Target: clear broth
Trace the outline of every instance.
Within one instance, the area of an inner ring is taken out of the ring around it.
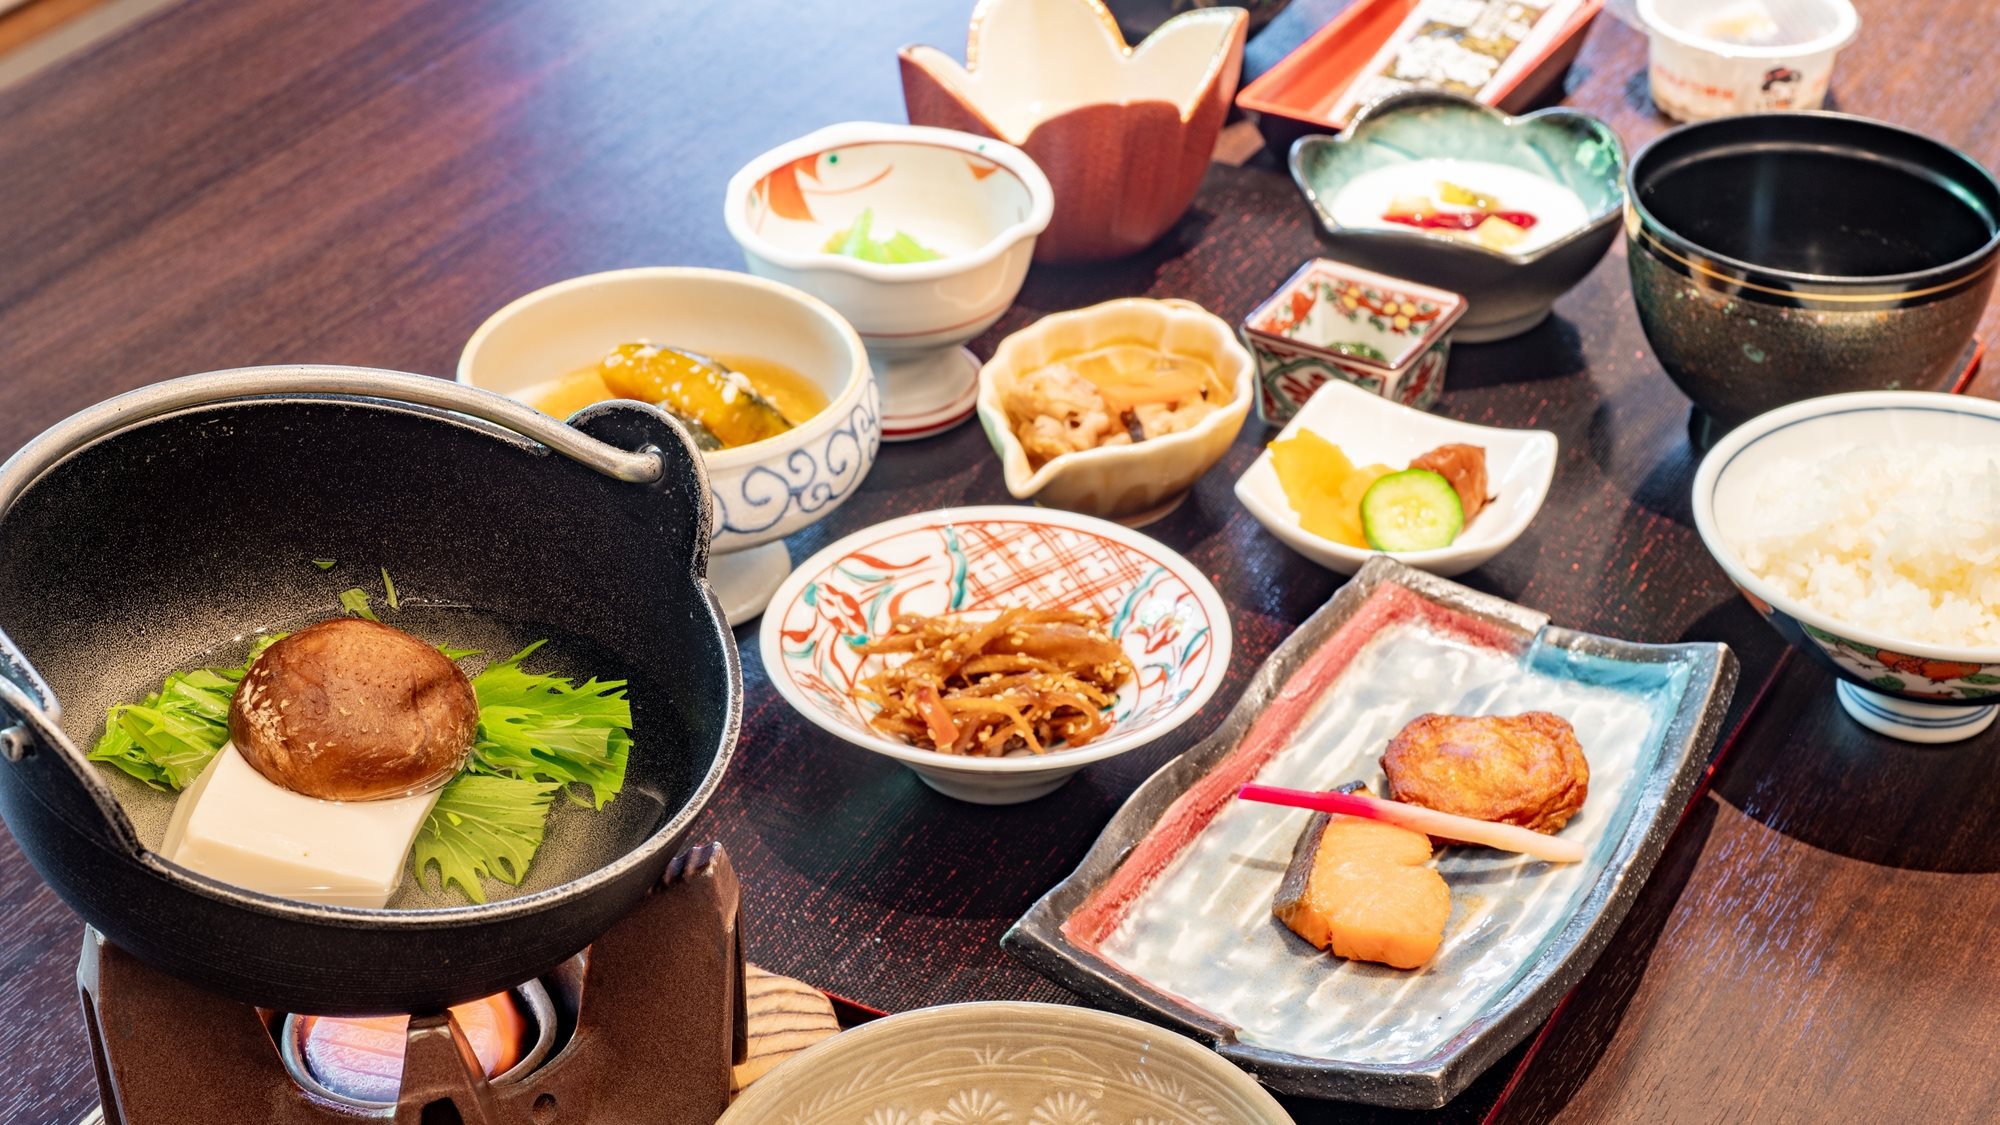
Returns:
[[[627,679],[634,713],[634,760],[641,754],[674,755],[670,728],[648,720],[648,715],[665,713],[669,702],[605,647],[580,636],[463,607],[414,604],[406,598],[398,611],[376,606],[386,622],[431,642],[482,651],[459,662],[469,676],[539,640],[548,640],[526,663],[529,670],[583,679]],[[554,887],[591,873],[638,844],[668,817],[667,794],[692,792],[693,778],[672,779],[663,791],[644,784],[638,770],[630,770],[622,793],[598,811],[559,796],[549,815],[543,844],[518,888],[486,879],[487,901],[501,901]],[[156,851],[162,844],[179,794],[154,790],[104,763],[95,766],[109,783],[143,843]],[[112,702],[133,701],[155,689],[168,672],[240,664],[255,637],[247,635],[202,652],[177,669],[163,668],[151,683],[96,703],[94,736],[103,732],[103,709]],[[456,888],[437,888],[434,867],[430,885],[420,887],[406,860],[403,881],[386,906],[390,909],[423,909],[466,906],[469,900]],[[265,626],[258,633],[294,631],[333,615],[321,614]]]

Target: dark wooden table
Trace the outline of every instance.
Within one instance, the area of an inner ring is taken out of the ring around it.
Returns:
[[[836,119],[902,119],[893,49],[912,40],[959,48],[967,7],[957,2],[643,4],[617,0],[190,0],[0,99],[0,453],[97,399],[164,377],[244,364],[321,360],[447,374],[472,327],[512,296],[568,275],[635,264],[741,264],[719,220],[721,187],[735,167],[772,144]],[[1546,1029],[1434,1118],[1445,1120],[2000,1119],[2000,965],[1987,946],[2000,924],[2000,839],[1988,826],[2000,782],[2000,735],[1929,751],[1872,737],[1839,713],[1824,673],[1784,652],[1730,589],[1691,529],[1684,401],[1649,358],[1616,252],[1539,329],[1511,342],[1456,350],[1443,412],[1474,420],[1554,429],[1564,449],[1550,504],[1521,543],[1467,580],[1578,627],[1640,640],[1725,639],[1743,656],[1742,729],[1611,948]],[[1111,811],[1144,775],[1212,728],[1251,669],[1338,584],[1261,532],[1228,491],[1265,435],[1254,424],[1183,509],[1151,530],[1216,577],[1238,632],[1229,685],[1178,737],[1089,770],[1053,797],[1014,810],[971,807],[936,796],[898,767],[819,737],[767,689],[750,632],[741,632],[749,703],[739,758],[699,831],[725,840],[747,882],[750,953],[764,965],[884,1009],[980,998],[1073,999],[998,950],[999,932],[1077,861]],[[1155,249],[1108,267],[1035,270],[1017,306],[976,351],[1046,312],[1136,292],[1189,297],[1237,319],[1316,248],[1303,206],[1268,154],[1241,168],[1216,166],[1189,217]],[[0,1121],[68,1123],[95,1101],[72,980],[80,926],[0,836]],[[1985,0],[1873,1],[1835,79],[1838,108],[1911,124],[2000,163],[2000,89],[1984,79],[2000,12]],[[885,451],[861,494],[791,544],[795,556],[894,513],[1004,498],[997,465],[974,426]],[[1565,100],[1608,118],[1634,147],[1664,128],[1645,95],[1643,38],[1605,18],[1582,53]],[[1343,0],[1302,0],[1250,48],[1250,67],[1267,66]],[[1399,1117],[1348,1106],[1295,1103],[1301,1121]]]

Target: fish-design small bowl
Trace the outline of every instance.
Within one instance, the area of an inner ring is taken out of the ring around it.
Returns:
[[[978,361],[962,344],[984,331],[1011,306],[1023,282],[1038,238],[1050,221],[1055,201],[1047,178],[1023,152],[1000,141],[953,130],[852,121],[821,129],[760,154],[735,174],[725,192],[724,220],[751,273],[802,289],[834,307],[860,334],[881,388],[883,441],[928,438],[971,417]],[[877,241],[904,234],[941,258],[911,262],[879,262],[827,251],[829,240],[851,230],[865,212]]]
[[[1555,300],[1584,279],[1616,239],[1624,200],[1624,155],[1616,131],[1594,116],[1558,107],[1514,117],[1461,96],[1435,91],[1415,91],[1389,96],[1362,110],[1340,137],[1306,136],[1294,143],[1288,159],[1292,176],[1320,221],[1323,241],[1340,261],[1465,295],[1469,307],[1455,330],[1459,342],[1476,343],[1516,336],[1547,318]],[[1333,199],[1354,178],[1381,167],[1431,158],[1474,160],[1517,168],[1567,187],[1584,203],[1588,221],[1557,240],[1525,254],[1503,252],[1427,230],[1344,226],[1334,216]]]
[[[1876,391],[1825,396],[1790,404],[1744,423],[1719,441],[1701,462],[1693,486],[1693,513],[1704,544],[1745,598],[1783,637],[1836,673],[1839,702],[1852,718],[1870,729],[1904,741],[1939,743],[1967,739],[1989,728],[2000,713],[2000,647],[1922,643],[1861,627],[1793,598],[1747,569],[1735,544],[1760,519],[1750,494],[1759,475],[1780,459],[1821,454],[1847,446],[1886,443],[1907,447],[1943,444],[2000,446],[2000,402],[1958,395]]]
[[[1005,338],[981,372],[977,412],[990,443],[1001,459],[1005,485],[1013,497],[1140,527],[1174,511],[1196,481],[1223,457],[1241,429],[1253,402],[1255,364],[1225,322],[1194,303],[1178,299],[1124,298],[1049,316]],[[1185,430],[1140,441],[1065,453],[1034,467],[1005,408],[1006,395],[1019,377],[1046,365],[1105,345],[1138,343],[1207,360],[1230,395],[1220,407]]]
[[[971,20],[964,66],[934,47],[908,46],[899,53],[908,120],[993,137],[1020,147],[1046,172],[1055,190],[1055,217],[1035,247],[1036,261],[1094,261],[1124,256],[1152,244],[1181,218],[1200,186],[1239,80],[1248,16],[1238,7],[1217,7],[1185,12],[1168,20],[1136,47],[1129,47],[1103,0],[979,0]]]
[[[1673,129],[1642,149],[1631,162],[1626,233],[1631,283],[1642,326],[1660,364],[1700,411],[1693,432],[1701,445],[1766,410],[1816,395],[1873,389],[1940,390],[1955,376],[1993,289],[2000,252],[2000,181],[1970,157],[1920,134],[1869,119],[1826,113],[1771,113],[1719,118]]]

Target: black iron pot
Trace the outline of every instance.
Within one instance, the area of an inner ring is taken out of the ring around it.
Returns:
[[[741,720],[741,676],[733,637],[703,580],[710,533],[706,475],[691,441],[657,409],[627,402],[594,407],[563,425],[500,396],[435,379],[347,367],[252,368],[172,380],[102,403],[48,430],[0,468],[0,813],[31,863],[69,905],[113,942],[151,964],[237,999],[286,1011],[338,1014],[426,1011],[510,987],[555,968],[618,920],[654,885],[725,769]],[[635,730],[626,788],[590,832],[571,833],[566,855],[537,858],[573,878],[482,905],[374,910],[318,906],[244,891],[174,866],[147,848],[119,801],[120,779],[83,756],[104,725],[101,707],[61,709],[58,701],[137,696],[170,670],[259,629],[334,615],[333,592],[384,567],[408,598],[473,608],[587,642],[632,679]],[[345,576],[312,566],[313,558],[344,560]]]

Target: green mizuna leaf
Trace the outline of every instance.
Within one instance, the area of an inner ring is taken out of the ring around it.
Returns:
[[[420,886],[428,885],[427,868],[436,866],[439,890],[454,883],[472,902],[486,902],[482,879],[489,877],[510,885],[519,885],[542,842],[548,811],[560,784],[475,773],[462,773],[445,785],[420,830],[412,850],[412,866]]]
[[[521,663],[543,643],[539,641],[504,661],[489,666],[471,680],[480,708],[480,725],[471,768],[482,773],[588,786],[593,807],[601,808],[622,789],[630,747],[631,710],[624,693],[626,680],[602,681],[593,678],[580,685],[565,677],[527,672]]]
[[[168,676],[160,690],[139,703],[116,705],[108,711],[105,731],[88,756],[110,764],[153,787],[178,791],[191,784],[228,739],[227,712],[242,671],[200,669]]]
[[[252,661],[285,634],[259,636],[241,666],[201,669],[168,675],[160,689],[139,703],[114,705],[107,711],[105,731],[87,755],[93,760],[105,762],[157,789],[179,791],[193,782],[229,738],[228,715],[233,695]]]
[[[382,568],[381,573],[385,590],[386,600],[390,609],[395,610],[400,609],[399,597],[395,586],[386,568]]]
[[[371,605],[371,594],[356,586],[341,592],[338,598],[345,612],[372,621],[380,622]]]

